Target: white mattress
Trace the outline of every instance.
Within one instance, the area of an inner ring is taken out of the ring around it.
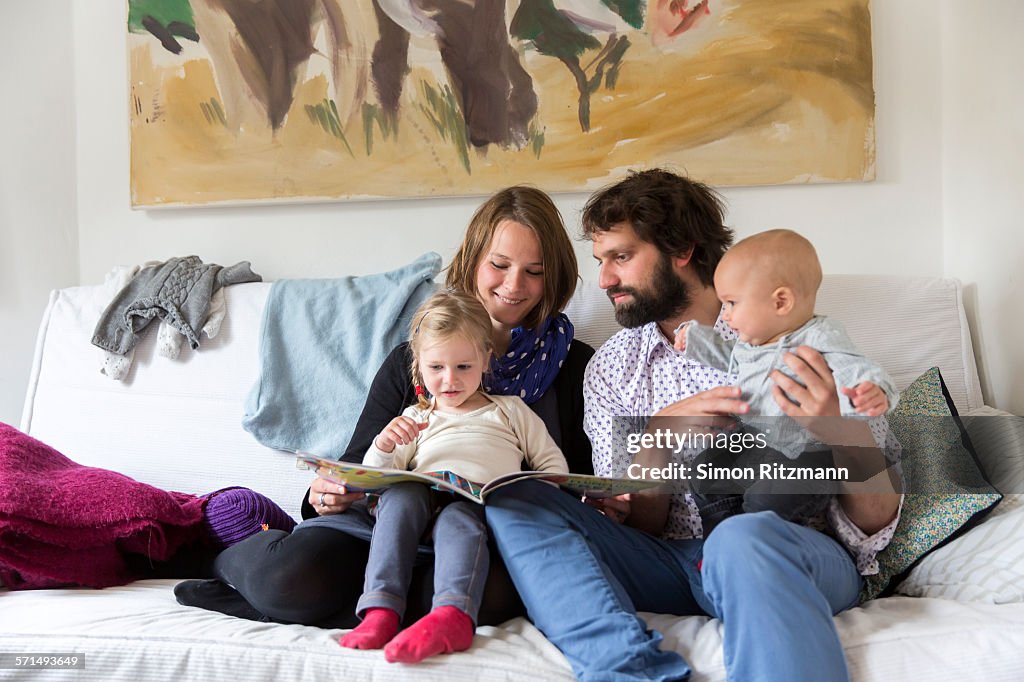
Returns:
[[[1017,682],[1024,679],[1024,604],[1000,605],[965,604],[948,600],[901,597],[889,597],[842,613],[835,619],[847,658],[852,681],[926,680],[930,682],[975,680]],[[649,614],[646,622],[664,633],[666,644],[687,657],[695,671],[692,682],[726,680],[721,651],[722,623],[706,618],[686,618]]]
[[[0,593],[0,652],[85,653],[85,668],[71,674],[65,671],[0,671],[0,680],[75,680],[79,682],[134,682],[163,679],[188,680],[240,679],[306,682],[313,680],[467,680],[573,680],[572,673],[561,654],[524,619],[515,619],[500,627],[480,627],[470,655],[456,654],[414,666],[388,664],[381,653],[344,650],[334,641],[341,631],[302,626],[253,623],[176,604],[171,589],[175,581],[151,580],[104,590],[61,590]],[[1024,604],[1001,605],[965,604],[946,600],[892,597],[844,613],[836,619],[854,680],[955,680],[1018,681],[1024,678]],[[649,624],[664,632],[666,645],[680,652],[694,667],[693,682],[725,680],[721,651],[721,622],[703,617],[680,618],[643,613]]]
[[[265,680],[305,682],[312,680],[390,680],[414,678],[428,680],[528,679],[538,668],[547,671],[545,679],[572,681],[572,674],[560,653],[521,618],[502,628],[480,627],[472,651],[474,655],[458,654],[446,657],[444,667],[431,662],[413,667],[388,664],[380,653],[342,649],[335,640],[342,630],[326,630],[309,626],[255,623],[176,604],[172,591],[175,580],[149,580],[103,590],[59,590],[0,593],[0,652],[85,653],[85,668],[72,674],[75,681],[130,682],[161,679],[190,680]],[[0,679],[46,680],[41,671],[14,673],[0,670]],[[72,679],[67,671],[52,671],[52,679]]]

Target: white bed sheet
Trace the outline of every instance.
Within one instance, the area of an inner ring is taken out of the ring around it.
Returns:
[[[0,652],[85,653],[86,667],[73,675],[76,682],[214,679],[271,679],[282,682],[320,680],[480,680],[567,681],[574,679],[562,655],[525,619],[515,619],[500,627],[480,627],[470,655],[456,654],[413,667],[386,663],[381,653],[344,650],[334,641],[341,631],[302,626],[255,623],[178,605],[172,595],[173,580],[151,580],[103,590],[0,591]],[[874,601],[840,615],[836,620],[854,680],[976,680],[1016,682],[1024,678],[1024,604],[964,604],[947,600],[894,597]],[[724,680],[721,622],[707,618],[643,614],[649,625],[665,633],[665,642],[689,660],[694,670],[693,682]],[[69,679],[67,671],[3,671],[0,680]]]
[[[148,580],[105,590],[75,589],[0,593],[0,652],[85,653],[85,668],[77,671],[0,671],[0,680],[74,680],[78,682],[142,682],[150,680],[272,680],[276,682],[425,680],[429,681],[538,680],[537,671],[543,671],[539,679],[569,682],[574,678],[564,658],[536,629],[520,618],[500,628],[480,627],[469,654],[455,654],[443,658],[444,666],[435,661],[413,666],[386,663],[381,653],[343,649],[335,640],[342,631],[295,625],[257,623],[177,604],[171,591],[176,580]]]

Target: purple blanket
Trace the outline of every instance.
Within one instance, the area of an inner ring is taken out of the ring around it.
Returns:
[[[204,537],[202,522],[205,500],[196,496],[161,490],[112,471],[78,465],[52,448],[6,424],[0,423],[0,579],[10,590],[65,586],[107,587],[136,580],[125,560],[125,554],[144,555],[154,561],[166,561],[183,545]]]

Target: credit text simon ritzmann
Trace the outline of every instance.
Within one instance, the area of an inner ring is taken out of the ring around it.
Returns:
[[[629,478],[651,480],[792,480],[849,480],[849,470],[845,467],[810,467],[794,466],[779,462],[761,462],[757,467],[749,466],[717,467],[712,463],[707,462],[699,464],[694,468],[673,461],[660,468],[646,467],[636,463],[630,464],[626,472]],[[698,452],[713,447],[735,453],[755,448],[766,448],[767,444],[765,433],[678,433],[665,429],[658,429],[652,432],[628,434],[627,439],[627,452],[633,456],[645,449],[671,449],[678,455],[684,448]]]

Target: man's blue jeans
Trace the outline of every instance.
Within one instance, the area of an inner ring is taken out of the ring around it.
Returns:
[[[662,540],[612,521],[571,496],[540,481],[523,481],[494,492],[487,500],[486,518],[533,623],[564,653],[580,680],[680,680],[688,678],[691,668],[676,652],[659,650],[662,634],[647,629],[637,610],[680,615],[710,615],[724,622],[724,662],[731,680],[829,681],[849,679],[845,657],[831,616],[856,604],[862,581],[849,554],[834,540],[815,530],[784,521],[773,512],[743,514],[724,520],[707,540]]]

